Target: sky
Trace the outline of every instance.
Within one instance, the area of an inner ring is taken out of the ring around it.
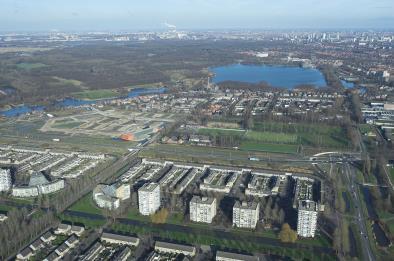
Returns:
[[[394,28],[394,0],[110,0],[0,0],[0,31],[38,31],[59,30],[82,31],[90,30],[94,31],[107,30],[130,30],[165,29],[165,23],[174,24],[180,29],[267,29],[332,28]]]

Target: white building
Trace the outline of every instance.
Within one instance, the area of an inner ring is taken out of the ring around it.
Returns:
[[[194,256],[196,253],[196,248],[193,246],[185,245],[170,243],[166,242],[156,241],[154,249],[158,252],[160,253],[177,254],[182,254],[186,256]]]
[[[64,188],[65,185],[64,180],[60,179],[55,181],[46,184],[40,185],[39,184],[38,188],[40,192],[40,193],[45,194],[49,194],[60,190]]]
[[[160,205],[160,188],[159,184],[155,183],[146,183],[138,190],[138,194],[139,212],[143,215],[149,215],[153,214],[159,209]]]
[[[237,201],[234,206],[233,209],[233,226],[239,227],[242,228],[255,228],[259,219],[259,212],[260,210],[259,203],[253,202],[242,202]]]
[[[316,202],[309,200],[304,200],[299,202],[298,210],[298,214],[297,231],[298,235],[302,237],[314,237],[315,235],[316,227],[317,223],[318,205]]]
[[[216,214],[216,209],[217,207],[215,198],[209,198],[205,197],[193,196],[192,200],[190,202],[190,220],[197,222],[212,223],[212,221]]]
[[[40,172],[35,172],[31,175],[28,186],[22,186],[18,187],[14,186],[12,190],[12,195],[16,197],[35,197],[41,194],[48,194],[56,192],[64,188],[65,187],[65,183],[63,179],[58,179],[53,181],[49,181],[45,175]]]
[[[120,199],[116,197],[115,198],[115,193],[112,193],[112,191],[111,186],[105,185],[98,185],[93,191],[93,199],[97,205],[98,207],[107,209],[111,210],[116,209],[120,206]]]
[[[5,191],[9,191],[11,189],[12,183],[10,170],[8,170],[0,169],[0,192]]]
[[[32,187],[26,186],[16,187],[14,186],[12,190],[12,196],[17,197],[35,197],[39,195],[39,192],[37,187],[36,186]]]

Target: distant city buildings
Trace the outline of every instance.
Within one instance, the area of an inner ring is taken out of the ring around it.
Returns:
[[[316,228],[317,222],[318,208],[318,204],[316,202],[309,200],[304,200],[299,202],[298,211],[297,232],[299,236],[304,237],[314,237],[315,235]]]
[[[156,183],[145,183],[138,191],[138,196],[139,212],[143,215],[150,215],[155,213],[160,207],[160,185]]]
[[[10,170],[0,169],[0,192],[7,191],[11,190],[12,182]]]
[[[130,198],[130,184],[115,183],[111,185],[103,185],[101,184],[96,187],[93,191],[93,198],[96,204],[101,208],[105,208],[111,210],[116,209],[120,206],[120,202],[129,198]]]
[[[253,202],[242,202],[237,201],[234,206],[233,209],[233,226],[234,226],[242,228],[255,228],[259,219],[259,213],[260,207],[259,203]]]
[[[190,202],[190,220],[191,220],[195,222],[212,223],[212,221],[216,214],[217,209],[216,211],[217,206],[215,198],[210,198],[204,197],[194,196]]]

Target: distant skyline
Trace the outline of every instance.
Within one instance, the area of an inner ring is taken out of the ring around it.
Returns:
[[[308,28],[313,29],[336,28],[394,28],[394,0],[332,0],[328,1],[316,0],[193,0],[115,0],[111,1],[87,0],[0,0],[0,31],[48,31],[52,30],[71,31],[94,31],[107,30],[111,31],[130,30],[166,29],[166,23],[173,25],[180,29],[293,29]]]

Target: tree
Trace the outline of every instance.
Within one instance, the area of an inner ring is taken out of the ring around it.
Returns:
[[[162,208],[162,209],[155,213],[150,216],[152,223],[159,224],[165,223],[167,219],[169,211],[165,208]]]
[[[279,234],[279,238],[282,242],[289,243],[289,242],[294,243],[297,239],[297,232],[291,229],[288,223],[286,223],[282,225],[282,228]]]

